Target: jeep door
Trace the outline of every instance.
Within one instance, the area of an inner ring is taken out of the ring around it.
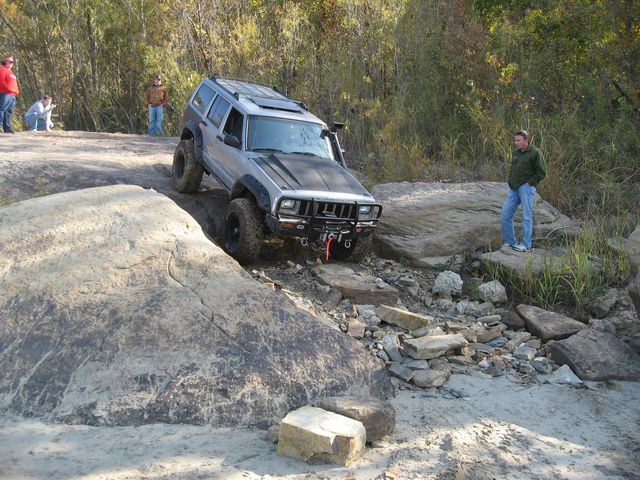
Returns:
[[[232,107],[228,113],[221,133],[218,138],[219,142],[219,157],[224,166],[232,175],[235,183],[240,177],[247,173],[246,160],[243,154],[243,149],[245,141],[244,135],[245,129],[245,117],[239,111]],[[233,137],[234,142],[237,138],[239,145],[231,145],[224,142],[227,137]]]
[[[242,164],[243,160],[242,151],[242,145],[244,141],[244,117],[239,111],[232,107],[228,101],[219,95],[214,101],[207,119],[213,124],[208,129],[210,134],[205,142],[205,146],[207,154],[220,170],[224,172],[222,180],[228,188],[232,188],[236,180],[243,175]],[[240,144],[233,146],[225,143],[225,137],[233,136]],[[217,126],[215,130],[213,125]]]
[[[223,143],[221,133],[221,126],[229,111],[231,106],[230,102],[220,95],[217,95],[206,116],[202,121],[203,126],[202,130],[203,140],[203,156],[210,171],[229,189],[233,186],[234,181],[232,172],[229,169],[224,157],[224,149],[221,147],[226,147]]]

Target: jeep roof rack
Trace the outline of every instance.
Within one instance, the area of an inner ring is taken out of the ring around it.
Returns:
[[[297,101],[289,97],[278,89],[277,87],[251,81],[228,77],[213,76],[209,78],[223,88],[229,93],[239,99],[241,95],[247,98],[260,107],[279,110],[283,110],[300,113],[304,110],[308,110],[306,106],[303,102]]]

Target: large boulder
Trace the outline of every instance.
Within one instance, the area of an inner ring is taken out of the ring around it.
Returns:
[[[403,257],[415,265],[421,265],[424,258],[439,256],[449,256],[476,250],[483,250],[502,243],[500,213],[508,187],[505,183],[485,182],[453,184],[433,183],[403,183],[378,184],[373,190],[374,197],[383,204],[383,213],[374,238],[381,253],[393,258]],[[542,236],[555,229],[570,228],[571,222],[548,203],[538,198],[535,213],[534,231],[536,236]],[[520,218],[516,215],[515,223],[519,229]]]
[[[548,343],[551,359],[562,365],[566,364],[583,380],[601,381],[606,380],[640,380],[640,356],[631,347],[611,333],[590,329],[586,329],[566,339]]]
[[[382,365],[359,342],[332,329],[309,314],[292,306],[282,295],[253,280],[235,261],[209,241],[194,219],[161,194],[128,184],[69,192],[16,203],[0,209],[0,408],[28,416],[48,416],[56,421],[102,425],[134,425],[159,422],[219,425],[268,425],[282,418],[288,411],[327,395],[372,395],[383,399],[393,390]]]

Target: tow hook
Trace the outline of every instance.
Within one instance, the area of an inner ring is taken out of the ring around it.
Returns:
[[[300,238],[300,243],[302,247],[307,247],[308,245],[308,240],[305,236],[304,238]]]
[[[346,249],[352,248],[351,247],[351,241],[352,240],[348,239],[344,241],[344,245]]]
[[[326,251],[325,260],[328,261],[330,256],[330,245],[332,241],[336,238],[334,234],[332,233],[331,233],[327,235],[326,240]]]

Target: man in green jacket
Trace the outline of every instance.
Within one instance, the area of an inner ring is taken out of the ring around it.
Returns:
[[[509,189],[501,211],[501,219],[504,242],[511,246],[514,250],[521,252],[530,252],[532,247],[533,213],[534,200],[537,185],[546,175],[546,166],[542,153],[535,147],[529,144],[529,136],[526,131],[520,130],[514,134],[515,149],[512,156],[512,163],[508,181]],[[522,205],[522,243],[517,243],[513,223],[513,218],[518,205]]]

